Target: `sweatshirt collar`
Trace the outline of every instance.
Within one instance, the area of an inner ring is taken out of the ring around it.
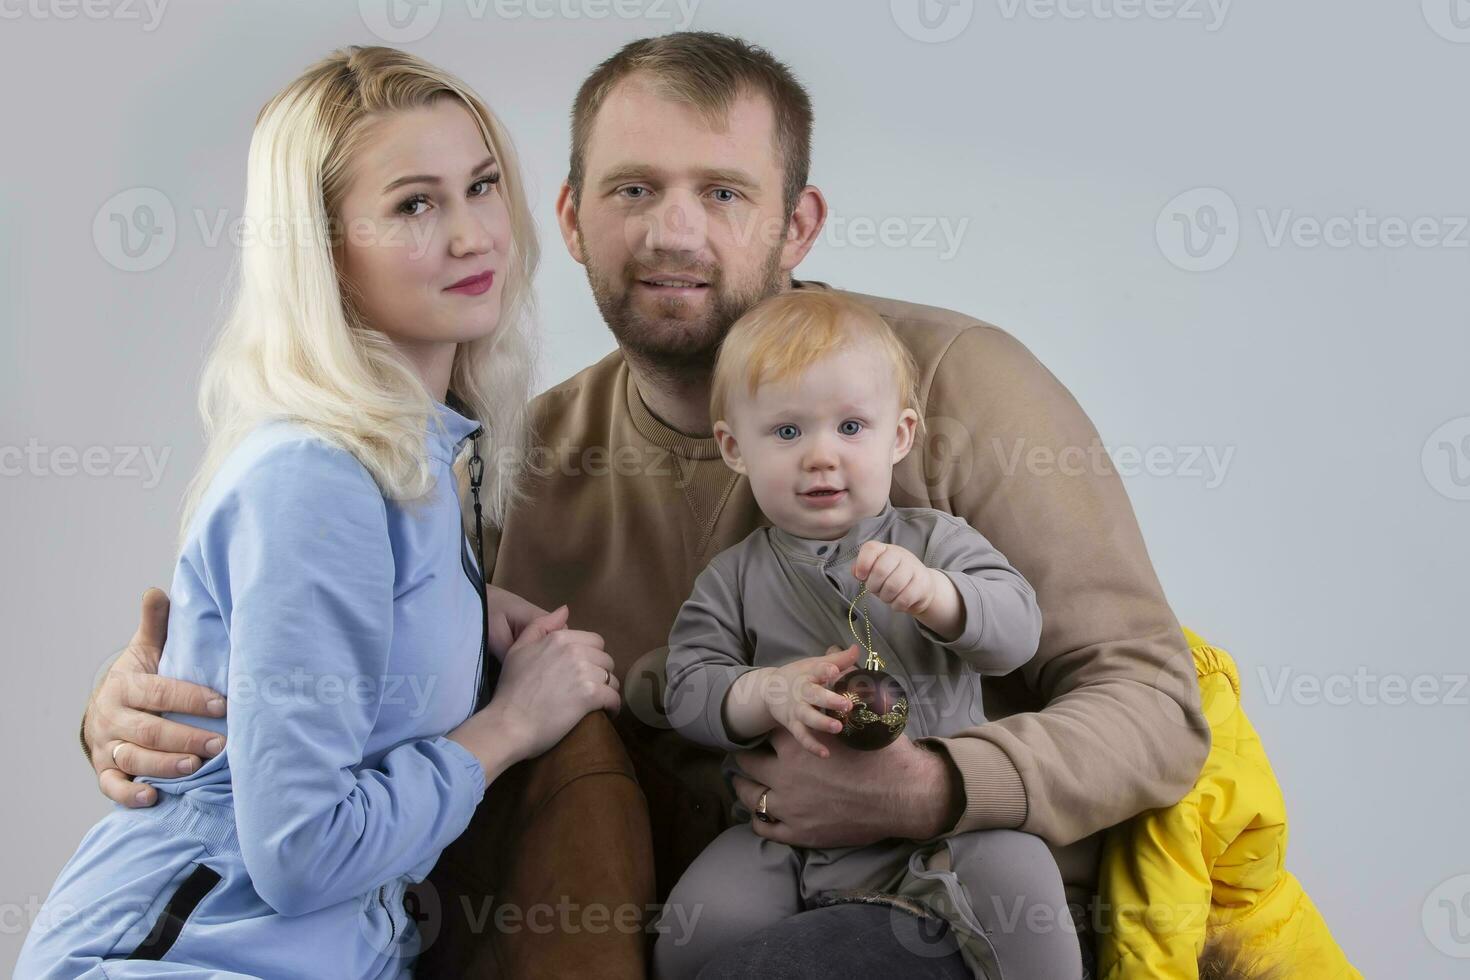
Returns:
[[[773,526],[768,529],[772,540],[783,550],[794,557],[803,558],[829,564],[839,563],[853,558],[864,542],[879,537],[894,520],[897,513],[890,501],[885,500],[883,508],[878,514],[862,519],[838,539],[830,540],[803,538]]]
[[[427,438],[428,452],[431,457],[452,464],[465,440],[480,427],[480,423],[463,415],[443,402],[434,401],[433,412],[429,420]]]
[[[719,458],[720,454],[717,440],[712,437],[702,438],[684,434],[667,425],[648,409],[642,398],[627,362],[624,360],[622,367],[626,406],[635,429],[649,442],[682,458],[696,460],[705,460]]]
[[[626,406],[635,429],[649,442],[682,458],[694,460],[716,459],[720,457],[718,441],[712,437],[703,438],[687,435],[670,427],[649,410],[643,400],[625,358],[622,367]],[[791,289],[831,289],[826,283],[812,280],[803,281],[792,279]]]

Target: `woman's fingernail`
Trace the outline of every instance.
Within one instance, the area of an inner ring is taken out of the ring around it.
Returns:
[[[212,755],[216,754],[222,750],[224,742],[221,737],[217,736],[208,740],[205,744],[205,750]]]
[[[211,699],[207,703],[206,708],[211,715],[222,716],[225,712],[225,702],[223,698],[216,697]]]
[[[176,767],[179,773],[186,775],[194,771],[195,765],[192,759],[186,758],[178,760]]]

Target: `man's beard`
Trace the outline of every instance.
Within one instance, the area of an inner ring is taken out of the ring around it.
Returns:
[[[649,271],[631,259],[614,279],[603,274],[588,261],[586,268],[589,282],[600,312],[626,356],[651,371],[670,379],[696,380],[711,373],[720,345],[734,322],[759,301],[782,290],[785,278],[780,269],[781,248],[777,246],[770,251],[754,284],[744,288],[727,287],[719,267],[689,266],[653,270],[663,275],[690,274],[704,280],[711,292],[704,312],[696,318],[681,314],[688,301],[681,299],[657,300],[658,312],[651,316],[633,309],[633,295],[639,279],[647,277]]]

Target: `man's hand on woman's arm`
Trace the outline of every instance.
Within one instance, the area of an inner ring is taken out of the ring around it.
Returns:
[[[167,594],[155,587],[144,594],[139,628],[92,695],[82,722],[81,741],[98,778],[102,793],[114,801],[129,807],[148,807],[157,801],[157,791],[150,786],[133,782],[132,776],[174,777],[192,772],[201,765],[201,760],[219,754],[225,739],[216,733],[158,717],[163,711],[219,717],[226,713],[223,694],[183,680],[157,676],[167,630],[169,603]]]
[[[216,733],[159,717],[163,711],[217,717],[225,715],[225,698],[217,691],[182,680],[157,676],[167,630],[169,600],[166,593],[154,587],[143,595],[140,625],[129,644],[116,659],[91,697],[82,722],[81,744],[98,775],[100,789],[108,798],[129,807],[147,807],[157,802],[156,789],[133,781],[132,776],[173,777],[190,773],[223,749],[224,738]],[[500,657],[535,617],[546,614],[538,606],[493,585],[489,589],[491,647]]]

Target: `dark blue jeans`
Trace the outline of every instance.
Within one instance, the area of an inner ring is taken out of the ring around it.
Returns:
[[[819,908],[802,913],[752,935],[702,969],[697,980],[746,980],[750,978],[808,980],[850,980],[855,976],[901,976],[909,980],[971,980],[971,975],[945,925],[882,906],[850,903]],[[1083,942],[1084,979],[1093,975],[1091,942]]]

